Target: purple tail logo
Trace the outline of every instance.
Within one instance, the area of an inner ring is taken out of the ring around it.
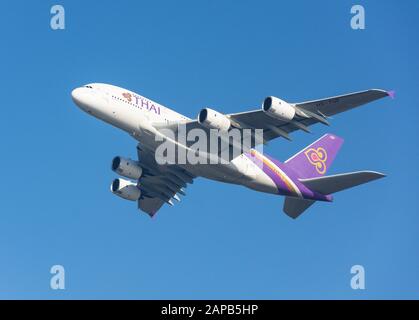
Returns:
[[[286,165],[295,171],[301,179],[314,178],[324,176],[331,166],[339,150],[343,143],[343,139],[331,134],[327,134],[322,137],[286,161]]]
[[[314,166],[317,172],[322,175],[326,173],[327,169],[326,163],[327,157],[327,153],[325,149],[321,147],[320,147],[316,149],[314,148],[310,148],[305,151],[305,154],[310,163]]]

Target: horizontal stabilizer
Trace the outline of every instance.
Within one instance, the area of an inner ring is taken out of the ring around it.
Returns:
[[[347,189],[369,182],[375,180],[385,177],[382,173],[370,171],[360,171],[362,172],[357,172],[340,174],[308,179],[300,179],[301,182],[310,189],[325,195],[331,194]]]
[[[290,197],[286,197],[285,199],[283,211],[290,217],[294,219],[295,219],[299,216],[312,205],[316,201],[312,200],[309,200]]]

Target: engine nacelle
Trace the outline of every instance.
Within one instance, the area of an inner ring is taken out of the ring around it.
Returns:
[[[117,156],[112,160],[112,164],[111,167],[113,171],[120,175],[134,180],[138,180],[142,175],[143,169],[139,166],[137,162],[132,160]]]
[[[135,201],[139,199],[141,195],[141,191],[137,186],[136,184],[130,181],[119,178],[113,181],[110,188],[112,193],[124,199],[128,200]]]
[[[208,108],[204,108],[199,112],[198,117],[198,122],[202,125],[210,129],[217,129],[221,131],[227,131],[231,128],[231,123],[229,119],[224,115],[214,110]]]
[[[295,108],[286,102],[278,98],[274,97],[270,96],[272,97],[267,97],[264,101],[262,107],[263,111],[269,116],[278,120],[285,121],[287,122],[292,120],[294,117],[296,112]]]

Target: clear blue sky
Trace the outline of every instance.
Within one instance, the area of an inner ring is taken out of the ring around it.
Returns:
[[[40,1],[2,2],[0,25],[2,48],[0,52],[0,80],[2,95],[0,135],[2,149],[0,195],[0,298],[369,298],[419,298],[419,228],[418,193],[419,49],[419,1],[246,1],[231,1]],[[110,161],[116,155],[135,157],[136,142],[126,134],[82,113],[71,101],[70,90],[88,82],[106,82],[128,88],[192,117],[205,105],[223,112],[236,112],[258,107],[265,96],[272,95],[294,102],[372,88],[396,89],[397,100],[385,99],[334,118],[330,128],[317,125],[312,134],[294,133],[292,143],[278,139],[265,148],[265,152],[283,161],[327,131],[342,136],[345,142],[330,174],[369,168],[387,173],[388,178],[336,195],[334,204],[317,204],[295,222],[282,213],[283,198],[198,178],[180,204],[174,207],[164,207],[153,220],[137,211],[135,204],[113,196],[108,188],[115,175],[110,169]],[[363,4],[366,10],[366,31],[355,31],[350,28],[350,9],[353,4]],[[366,291],[353,291],[350,286],[350,267],[356,264],[364,265],[366,272]],[[50,7],[57,3],[64,5],[66,12],[66,30],[50,30]],[[50,266],[62,264],[66,271],[66,291],[50,290]]]

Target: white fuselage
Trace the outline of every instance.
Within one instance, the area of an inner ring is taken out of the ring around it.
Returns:
[[[192,120],[162,105],[128,90],[108,84],[94,83],[72,90],[72,97],[75,103],[83,110],[91,115],[125,131],[150,150],[155,150],[159,142],[155,140],[157,135],[163,135],[155,128],[174,123]],[[234,159],[228,164],[194,165],[180,165],[195,175],[218,181],[242,185],[258,191],[277,194],[278,188],[272,179],[259,167],[243,154]]]

